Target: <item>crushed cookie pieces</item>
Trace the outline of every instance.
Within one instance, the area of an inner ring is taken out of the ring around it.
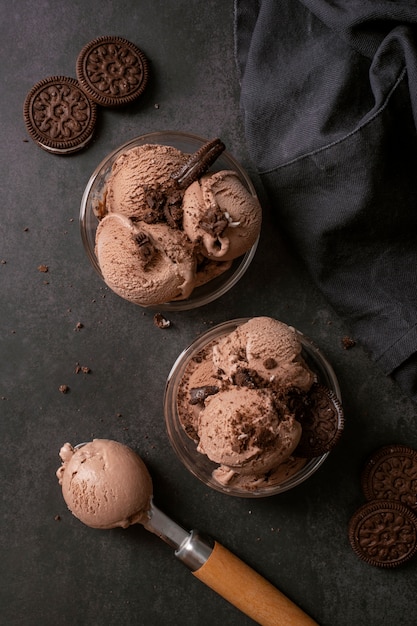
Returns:
[[[356,341],[353,339],[347,336],[344,336],[342,339],[342,345],[345,350],[351,349],[352,348],[356,345]]]
[[[164,329],[168,328],[172,325],[171,324],[170,320],[166,319],[161,313],[156,313],[153,318],[154,324],[159,328]]]
[[[207,386],[197,387],[190,389],[190,397],[189,402],[192,406],[203,402],[211,395],[217,394],[220,390],[218,386],[212,385],[205,385]]]

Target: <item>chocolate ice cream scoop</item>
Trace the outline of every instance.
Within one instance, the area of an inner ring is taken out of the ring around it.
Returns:
[[[312,386],[314,379],[314,374],[307,365],[302,355],[302,346],[298,334],[294,328],[278,320],[264,316],[258,316],[251,319],[246,323],[237,327],[234,331],[218,342],[213,351],[213,361],[215,366],[224,372],[224,377],[233,381],[238,371],[248,369],[256,372],[259,377],[277,390],[282,389],[295,388],[301,391],[308,391]]]
[[[67,443],[61,448],[60,455],[63,463],[57,471],[58,480],[62,486],[64,498],[73,514],[87,525],[96,528],[109,528],[139,523],[158,536],[174,549],[176,557],[189,567],[195,576],[258,623],[267,626],[312,626],[316,623],[271,584],[217,542],[202,536],[195,530],[188,532],[168,517],[154,505],[152,497],[152,481],[144,463],[130,448],[112,440],[97,439],[74,447]]]
[[[243,184],[236,172],[227,170],[206,174],[194,182],[186,189],[183,199],[183,228],[190,240],[195,243],[201,242],[201,253],[209,259],[220,260],[232,260],[244,254],[256,241],[259,236],[262,218],[262,211],[258,201]]]
[[[234,389],[227,389],[212,395],[205,400],[204,410],[200,413],[198,429],[199,437],[198,451],[206,455],[214,462],[233,472],[237,472],[242,475],[260,475],[265,474],[289,458],[297,446],[301,435],[301,425],[291,416],[278,411],[272,397],[266,390],[243,387]]]
[[[180,230],[171,230],[168,225],[163,223],[155,224],[138,223],[121,214],[110,213],[100,223],[97,230],[95,250],[105,282],[115,293],[128,300],[142,306],[151,306],[177,299],[186,299],[193,290],[196,277],[196,262],[191,244]]]
[[[76,448],[67,443],[59,451],[63,463],[57,471],[57,475],[66,504],[73,514],[84,523],[93,528],[107,529],[117,527],[125,528],[132,524],[146,521],[152,495],[152,480],[143,461],[129,448],[115,441],[102,439],[97,439]]]

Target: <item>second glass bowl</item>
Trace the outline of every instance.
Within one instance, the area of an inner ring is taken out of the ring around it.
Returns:
[[[251,318],[240,318],[221,323],[204,333],[180,354],[172,367],[167,380],[164,397],[164,407],[165,421],[169,439],[174,450],[180,460],[189,471],[206,485],[217,491],[228,495],[249,498],[256,498],[270,496],[282,493],[297,486],[309,478],[325,461],[329,452],[308,460],[301,469],[295,471],[278,484],[259,487],[252,491],[233,485],[221,484],[213,478],[212,473],[218,466],[205,455],[197,451],[197,445],[185,432],[178,415],[177,399],[183,375],[190,361],[194,359],[202,349],[213,341],[218,340],[231,333],[240,325],[246,322]],[[302,356],[307,364],[317,377],[317,381],[332,391],[339,400],[341,399],[340,388],[333,368],[325,357],[312,341],[297,331],[298,337],[302,345]]]
[[[103,278],[95,252],[95,238],[97,227],[99,222],[94,209],[102,202],[105,196],[106,184],[113,165],[120,155],[132,148],[146,144],[155,144],[172,146],[185,153],[193,153],[206,143],[207,139],[191,134],[172,131],[165,131],[146,134],[135,138],[119,147],[109,154],[98,166],[89,179],[82,198],[80,210],[80,226],[81,236],[88,259],[99,276]],[[258,241],[250,249],[246,254],[232,262],[231,266],[227,271],[203,285],[195,288],[189,297],[185,300],[172,301],[149,307],[164,311],[180,311],[193,309],[208,304],[228,292],[242,277],[250,265],[256,250]],[[235,171],[243,184],[254,198],[258,198],[255,189],[248,175],[230,153],[225,150],[211,167],[209,171],[230,170]]]

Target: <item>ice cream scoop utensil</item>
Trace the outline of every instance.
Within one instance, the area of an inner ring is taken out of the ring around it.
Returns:
[[[194,576],[211,588],[237,608],[263,626],[317,626],[316,622],[312,619],[269,582],[216,541],[202,535],[196,530],[188,532],[155,506],[152,496],[146,508],[137,519],[145,528],[159,537],[175,550],[175,556],[191,570]],[[79,444],[76,448],[80,448],[87,444]],[[144,465],[141,470],[146,472]],[[109,482],[112,478],[107,476]]]
[[[312,626],[317,623],[312,619],[270,583],[220,544],[194,530],[188,532],[178,525],[155,506],[152,501],[148,514],[150,519],[142,524],[146,529],[154,533],[175,549],[175,556],[191,570],[193,575],[258,623],[265,626]]]

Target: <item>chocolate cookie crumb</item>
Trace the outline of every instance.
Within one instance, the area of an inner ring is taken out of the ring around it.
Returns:
[[[153,318],[154,324],[159,328],[164,329],[168,328],[172,325],[171,324],[170,320],[166,319],[161,313],[156,313]]]
[[[254,369],[241,367],[238,367],[236,371],[232,377],[234,384],[238,386],[252,388],[261,388],[265,385],[263,380]]]
[[[348,336],[344,336],[342,339],[342,345],[345,350],[351,349],[352,348],[356,345],[356,341]]]
[[[189,403],[192,405],[203,403],[208,396],[213,395],[219,392],[219,387],[212,385],[205,385],[207,386],[197,387],[190,389],[190,398]]]

